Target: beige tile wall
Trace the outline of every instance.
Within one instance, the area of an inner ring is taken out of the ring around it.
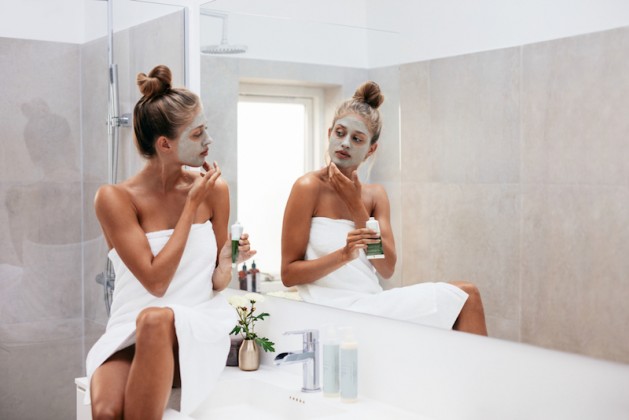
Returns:
[[[0,62],[11,64],[0,66],[0,142],[0,313],[0,419],[70,419],[75,417],[74,377],[83,376],[86,352],[102,331],[106,320],[102,288],[93,280],[105,265],[106,249],[92,206],[95,190],[107,180],[107,48],[105,38],[83,45],[0,38]],[[133,81],[138,71],[149,71],[154,64],[163,63],[172,67],[175,85],[184,85],[183,58],[183,13],[177,13],[115,35],[115,60],[119,64],[121,111],[130,112],[138,94]],[[137,157],[130,130],[123,129],[119,179],[125,179],[143,163]]]
[[[403,283],[466,278],[478,285],[483,296],[490,335],[622,362],[629,362],[629,335],[621,333],[629,314],[629,251],[629,57],[629,27],[615,30],[513,48],[404,65],[400,68],[402,159]]]
[[[80,87],[79,83],[80,47],[70,44],[0,38],[0,70],[0,142],[2,151],[0,169],[0,234],[0,390],[0,418],[71,418],[73,411],[72,377],[82,372],[82,306],[81,269],[82,241],[81,218],[83,205],[80,160]],[[33,400],[25,398],[30,390]]]

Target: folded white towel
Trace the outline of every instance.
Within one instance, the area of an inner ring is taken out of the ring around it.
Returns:
[[[448,329],[452,327],[468,296],[464,291],[450,284],[441,282],[427,282],[383,291],[374,268],[362,250],[359,257],[328,275],[312,283],[298,286],[299,293],[304,301],[366,313]],[[305,260],[313,260],[324,256],[345,246],[347,233],[356,228],[353,221],[320,217],[312,217],[310,236],[305,256]]]

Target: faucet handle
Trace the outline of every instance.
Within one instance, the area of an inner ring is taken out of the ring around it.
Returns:
[[[313,342],[318,341],[319,335],[319,331],[316,329],[307,329],[303,330],[299,330],[289,331],[284,332],[284,335],[302,335],[304,344]]]

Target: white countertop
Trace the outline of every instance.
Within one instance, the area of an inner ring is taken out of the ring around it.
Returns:
[[[339,397],[325,397],[322,392],[306,393],[301,391],[302,381],[301,375],[297,375],[280,367],[261,365],[257,371],[245,372],[236,367],[227,367],[220,377],[216,392],[229,392],[229,395],[217,395],[214,401],[211,396],[208,402],[192,415],[193,419],[203,420],[211,418],[210,411],[216,419],[220,411],[221,418],[240,418],[247,414],[256,414],[256,418],[285,418],[292,420],[319,418],[329,420],[359,419],[364,420],[374,419],[401,420],[432,420],[377,401],[359,396],[358,400],[350,403],[341,401]],[[266,417],[263,405],[275,404],[287,407],[271,407]],[[251,398],[251,393],[257,393],[259,398]],[[219,411],[216,405],[220,405],[224,407]],[[254,389],[246,388],[253,385]]]

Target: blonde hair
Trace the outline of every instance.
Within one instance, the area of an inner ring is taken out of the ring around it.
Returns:
[[[181,130],[193,119],[194,113],[201,105],[199,97],[194,93],[185,88],[171,88],[172,74],[170,69],[164,65],[158,65],[150,71],[148,75],[140,72],[137,76],[137,84],[143,96],[134,107],[133,124],[137,147],[142,155],[149,158],[156,154],[155,143],[158,137],[164,136],[170,139],[176,139]]]
[[[333,121],[333,125],[339,119],[350,113],[355,113],[364,118],[367,123],[367,127],[372,135],[370,144],[376,143],[380,135],[382,124],[380,113],[378,109],[385,99],[378,84],[372,81],[367,81],[358,87],[352,98],[342,103],[336,110]]]

